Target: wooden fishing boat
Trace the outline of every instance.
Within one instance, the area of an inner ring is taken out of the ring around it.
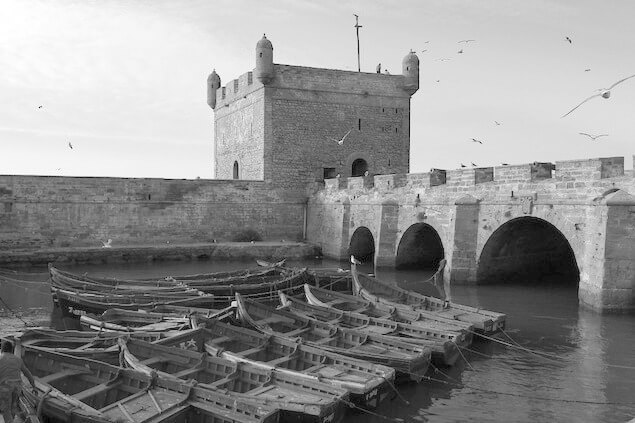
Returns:
[[[399,341],[396,337],[387,337],[383,335],[364,333],[354,329],[344,328],[336,325],[337,322],[325,322],[281,310],[243,298],[236,293],[238,318],[244,323],[267,334],[275,334],[292,339],[300,339],[304,342],[320,348],[348,356],[373,362],[394,368],[400,376],[404,376],[415,381],[420,381],[425,374],[430,363],[431,350],[427,347]]]
[[[137,310],[137,311],[113,308],[105,311],[100,315],[84,315],[80,316],[80,324],[84,330],[103,331],[110,331],[129,332],[133,331],[148,332],[159,332],[191,329],[191,321],[188,315],[183,315],[175,313],[162,313],[150,311]]]
[[[420,330],[438,334],[444,339],[446,338],[454,342],[460,347],[467,347],[472,343],[473,335],[473,326],[459,321],[448,322],[418,311],[411,309],[401,309],[382,303],[373,303],[361,297],[315,287],[307,284],[304,287],[306,300],[310,304],[346,312],[352,312],[362,314],[374,318],[386,319],[401,324],[411,325]]]
[[[160,422],[183,423],[191,421],[218,422],[277,422],[279,415],[274,408],[216,391],[200,388],[176,379],[151,376],[135,370],[121,368],[97,361],[49,351],[33,347],[27,347],[21,352],[24,362],[36,379],[37,394],[27,391],[32,401],[36,399],[42,401],[42,410],[45,417],[66,422]],[[203,416],[192,420],[197,413]]]
[[[452,366],[460,356],[459,348],[456,343],[448,339],[443,332],[432,331],[416,326],[368,316],[359,313],[345,312],[329,308],[315,306],[303,301],[288,296],[283,293],[279,293],[281,308],[297,315],[319,320],[323,322],[357,330],[364,333],[384,335],[394,340],[422,346],[430,348],[432,361],[437,365]]]
[[[213,357],[205,352],[197,352],[175,347],[171,347],[130,339],[119,338],[119,342],[123,359],[127,366],[146,373],[158,372],[160,376],[181,379],[195,379],[200,387],[227,392],[236,397],[263,403],[281,409],[281,421],[312,422],[335,422],[340,420],[345,412],[348,401],[348,391],[325,383],[299,378],[287,373],[272,371],[246,363],[240,363],[217,357]]]
[[[148,293],[144,295],[131,295],[84,293],[68,289],[64,289],[51,285],[51,289],[64,316],[80,316],[86,314],[100,314],[111,308],[116,308],[130,310],[150,310],[159,305],[168,305],[191,306],[209,308],[224,304],[228,301],[223,298],[218,298],[212,295],[200,295],[196,296],[186,295],[173,295],[163,296],[152,293]]]
[[[173,337],[157,341],[156,344],[174,346],[200,352],[204,352],[233,361],[247,363],[266,370],[286,374],[299,379],[322,382],[349,391],[352,403],[364,408],[375,408],[386,398],[394,395],[394,385],[395,371],[391,368],[348,357],[275,335],[266,335],[256,331],[211,319],[206,321],[204,327],[183,332]]]
[[[473,325],[477,334],[490,336],[504,329],[506,318],[504,314],[443,300],[400,288],[397,286],[380,281],[374,277],[362,274],[357,271],[355,263],[352,259],[351,272],[353,279],[353,293],[375,303],[383,303],[401,309],[413,309],[425,314],[437,316],[448,321],[460,321]]]
[[[264,260],[258,259],[257,258],[256,262],[259,266],[264,267],[281,267],[285,265],[286,259],[283,259],[276,262],[272,262]]]
[[[167,280],[92,278],[85,275],[76,275],[49,266],[52,295],[65,314],[78,315],[87,313],[100,314],[108,308],[120,308],[129,309],[146,308],[161,304],[167,304],[206,307],[223,306],[233,301],[235,293],[240,293],[249,298],[263,300],[276,300],[278,290],[291,293],[301,292],[303,283],[314,281],[305,268],[292,268],[270,267],[250,272],[244,271],[229,273],[194,275],[171,277]],[[217,277],[201,278],[204,276],[216,275]],[[143,289],[145,283],[149,289]],[[163,286],[166,282],[171,286]],[[162,286],[155,286],[158,282]]]

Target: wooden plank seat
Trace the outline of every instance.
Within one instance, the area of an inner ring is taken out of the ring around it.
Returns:
[[[87,374],[92,373],[86,369],[77,369],[69,368],[62,371],[50,374],[49,375],[37,378],[41,382],[50,384],[51,383],[62,379],[68,377]]]
[[[111,383],[104,383],[97,385],[85,390],[72,395],[73,398],[83,401],[86,399],[98,394],[105,392],[118,386],[122,384],[122,381]]]

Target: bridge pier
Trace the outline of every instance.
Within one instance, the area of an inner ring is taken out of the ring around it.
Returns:
[[[476,253],[477,251],[479,219],[479,200],[469,194],[455,201],[455,211],[453,237],[453,247],[449,253],[448,265],[448,271],[450,279],[450,283],[475,283],[478,265]]]

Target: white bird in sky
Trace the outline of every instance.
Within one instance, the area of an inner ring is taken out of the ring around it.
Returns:
[[[112,244],[112,239],[108,239],[107,242],[103,242],[102,240],[102,248],[112,248],[111,242]]]
[[[608,134],[604,134],[594,135],[586,133],[581,133],[581,132],[578,134],[583,135],[589,137],[590,139],[594,141],[598,138],[606,136],[608,136]]]
[[[501,124],[501,123],[495,120],[494,123],[497,125],[495,126],[500,126]]]
[[[459,43],[467,43],[477,41],[473,39],[465,39],[467,40],[461,40],[457,42]]]
[[[73,146],[71,142],[68,142],[68,145],[70,149],[73,149]]]
[[[435,60],[438,61],[448,61],[452,59],[447,58],[439,58]]]
[[[581,106],[581,105],[590,100],[596,97],[600,96],[606,99],[610,97],[611,93],[610,89],[612,89],[619,84],[631,78],[635,77],[635,75],[631,75],[616,82],[609,87],[605,88],[599,89],[599,93],[593,95],[587,98],[580,103],[572,109],[563,115],[561,118],[565,117]]]
[[[345,139],[349,134],[352,131],[350,130],[339,140],[329,137],[328,138],[328,139],[333,141],[337,143],[339,146],[343,145]]]

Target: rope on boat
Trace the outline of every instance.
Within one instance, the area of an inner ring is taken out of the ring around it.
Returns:
[[[467,347],[463,347],[459,346],[459,349],[463,349],[471,353],[482,356],[483,357],[491,359],[495,357],[492,355],[485,354],[475,350],[471,349]]]
[[[20,320],[27,326],[29,326],[29,323],[28,323],[17,314],[2,298],[0,295],[0,302],[2,302],[6,308],[10,311]]]
[[[631,402],[606,402],[586,400],[578,400],[563,398],[541,397],[542,396],[527,395],[518,393],[504,392],[486,389],[466,384],[454,378],[441,370],[431,363],[431,366],[439,373],[453,382],[450,382],[440,379],[433,378],[428,376],[424,377],[424,379],[449,385],[453,385],[457,387],[466,388],[486,393],[509,396],[553,402],[575,403],[597,405],[614,405],[631,406],[635,404],[635,401]]]
[[[45,279],[47,280],[37,281],[33,281],[13,278],[0,274],[0,281],[14,282],[15,283],[26,284],[41,285],[51,283],[49,282],[50,278]]]
[[[385,416],[359,406],[350,401],[341,398],[337,399],[350,407],[379,418],[386,420],[396,422],[400,422],[398,423],[404,422],[404,419]]]
[[[23,281],[7,278],[0,275],[0,284],[6,283],[6,284],[14,286],[23,289],[28,292],[29,291],[37,293],[37,294],[49,297],[51,295],[50,292],[43,292],[36,288],[27,287],[22,285],[23,283],[30,284],[35,284],[41,287],[43,286],[47,286],[48,281],[37,282],[29,281]]]
[[[459,354],[471,370],[474,371],[474,369],[473,367],[464,355],[461,350],[461,348],[457,348],[457,350],[459,353]]]
[[[522,346],[512,339],[504,330],[500,330],[514,345],[517,348],[546,359],[550,359],[554,361],[560,362],[561,358],[557,355],[545,352],[538,351],[532,350]],[[610,367],[635,370],[635,366],[622,365],[610,364],[604,364],[605,366]]]
[[[389,379],[384,376],[381,376],[393,390],[396,394],[406,405],[410,405],[410,402],[404,398],[396,387]]]

